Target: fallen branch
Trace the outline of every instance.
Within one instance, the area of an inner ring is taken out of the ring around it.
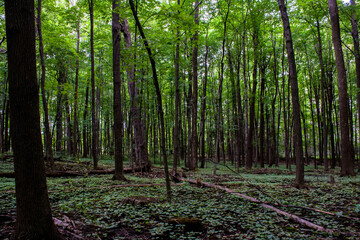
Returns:
[[[310,222],[295,215],[284,211],[270,205],[262,202],[255,198],[235,192],[235,191],[225,187],[217,185],[204,182],[201,182],[194,180],[183,178],[180,179],[183,181],[185,181],[193,184],[200,185],[205,187],[209,187],[219,189],[232,194],[236,195],[240,197],[248,200],[252,202],[257,203],[261,206],[265,208],[270,209],[281,215],[285,216],[300,224],[316,230],[317,231],[332,233],[336,232],[332,229],[328,229]]]

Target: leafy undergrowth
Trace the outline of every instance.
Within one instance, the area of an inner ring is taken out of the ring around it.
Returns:
[[[173,186],[173,194],[171,203],[167,202],[165,187],[159,184],[164,183],[160,169],[156,168],[149,174],[133,174],[125,175],[129,182],[112,181],[110,175],[90,176],[71,178],[48,178],[49,194],[54,216],[60,223],[59,228],[68,239],[115,239],[360,239],[360,221],[355,219],[360,217],[360,178],[339,178],[334,175],[336,183],[329,183],[329,175],[314,171],[307,173],[306,179],[308,188],[304,190],[298,190],[292,186],[294,177],[287,170],[255,169],[251,171],[243,171],[240,176],[220,166],[217,177],[210,174],[210,168],[186,174],[192,179],[199,178],[203,181],[225,186],[245,195],[255,197],[261,201],[274,203],[276,198],[281,204],[314,208],[336,214],[332,215],[312,211],[308,209],[291,207],[277,207],[283,210],[322,226],[336,230],[335,234],[321,233],[300,225],[272,211],[228,193],[208,188],[202,188],[186,183],[181,183]],[[10,238],[14,227],[15,210],[14,180],[2,178],[0,182],[0,216],[0,239]],[[183,222],[184,219],[196,220],[196,224]],[[255,188],[261,188],[263,193]]]

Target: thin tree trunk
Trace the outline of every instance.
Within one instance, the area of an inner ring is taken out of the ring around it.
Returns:
[[[78,153],[78,114],[78,93],[79,65],[79,58],[77,55],[76,63],[75,82],[74,101],[74,106],[73,133],[73,156],[76,157]],[[80,22],[77,22],[77,30],[76,28],[77,36],[77,44],[76,48],[77,50],[77,54],[79,55],[80,35]]]
[[[355,0],[350,0],[350,2],[353,7],[353,14],[351,20],[352,30],[352,34],[354,46],[355,63],[356,69],[356,73],[357,93],[357,98],[358,116],[358,121],[360,126],[360,61],[359,42],[358,24],[358,20],[357,18],[355,9],[356,7]],[[360,168],[360,163],[359,165],[359,170]]]
[[[180,63],[179,64],[180,58],[180,36],[179,27],[177,27],[176,39],[175,60],[175,112],[173,140],[173,171],[172,169],[174,176],[177,172],[177,167],[179,160],[179,120],[180,100],[179,80],[180,78],[180,71],[179,67]],[[177,0],[177,3],[180,7],[180,0]]]
[[[198,148],[197,133],[197,109],[198,87],[198,65],[197,61],[198,55],[198,31],[197,29],[192,39],[194,46],[193,45],[192,64],[192,68],[193,74],[192,83],[192,89],[193,93],[191,101],[192,105],[192,126],[191,131],[192,129],[191,136],[191,159],[189,159],[189,166],[190,170],[195,170],[197,167],[198,158],[198,154],[197,150]],[[199,25],[199,6],[200,4],[198,0],[195,3],[195,11],[194,16],[196,25]]]
[[[42,34],[41,13],[41,5],[42,1],[38,0],[37,13],[37,18],[36,20],[37,24],[37,28],[39,39],[39,49],[41,65],[41,69],[42,69],[40,82],[41,84],[41,91],[43,107],[44,115],[44,119],[45,135],[44,139],[45,147],[45,157],[46,159],[50,164],[51,169],[55,168],[54,167],[54,163],[52,147],[52,138],[50,130],[48,107],[46,96],[45,86],[46,72],[44,54],[43,43]]]
[[[221,122],[222,110],[222,93],[224,69],[225,46],[226,38],[226,31],[228,15],[229,15],[230,5],[231,0],[229,0],[228,3],[228,7],[224,22],[224,28],[222,46],[222,55],[220,65],[221,68],[220,71],[219,85],[218,92],[217,112],[216,119],[216,126],[215,149],[215,157],[213,174],[216,175],[216,173],[217,163],[220,162],[220,144],[221,132],[220,128],[222,128]]]
[[[332,35],[332,39],[334,47],[336,62],[339,96],[340,125],[341,137],[341,175],[344,176],[355,175],[354,168],[354,154],[353,147],[350,141],[349,134],[349,100],[347,90],[347,84],[346,71],[345,67],[341,42],[339,20],[339,16],[338,11],[337,0],[328,0],[329,10],[331,23]]]
[[[92,123],[92,149],[93,165],[94,169],[98,169],[98,123],[96,115],[96,95],[95,76],[94,55],[94,25],[93,4],[93,0],[89,0],[90,22],[90,44],[91,70],[91,101]]]
[[[88,107],[89,97],[89,87],[87,84],[85,98],[85,103],[83,117],[83,158],[84,158],[88,157],[89,149],[88,145],[87,128],[88,127],[87,120]]]
[[[259,55],[258,48],[259,43],[258,34],[259,34],[258,30],[258,26],[254,26],[253,40],[254,48],[254,53],[253,76],[253,85],[251,91],[250,101],[249,124],[248,138],[247,153],[247,157],[245,166],[247,169],[251,169],[253,164],[254,154],[254,145],[255,117],[255,98],[257,85],[257,81],[258,59],[258,53]]]
[[[65,77],[65,72],[64,67],[62,63],[59,63],[58,68],[58,72],[59,76],[58,77],[58,84],[57,103],[56,114],[55,118],[56,126],[56,152],[60,153],[62,151],[63,129],[63,121],[62,123],[63,115],[63,95],[62,93],[63,89],[63,85]]]

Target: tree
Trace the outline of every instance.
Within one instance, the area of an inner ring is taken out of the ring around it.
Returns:
[[[328,0],[329,11],[331,23],[332,36],[332,40],[334,48],[336,62],[337,76],[339,95],[340,126],[341,136],[341,150],[340,148],[341,156],[341,175],[344,176],[355,175],[354,168],[354,153],[352,144],[350,140],[349,133],[349,99],[347,89],[347,81],[346,72],[341,42],[339,20],[339,15],[338,11],[337,0]]]
[[[284,0],[278,0],[279,7],[283,23],[284,33],[286,43],[286,47],[289,65],[289,78],[291,86],[292,105],[293,111],[293,125],[294,123],[293,136],[294,149],[296,164],[296,176],[295,183],[298,188],[303,188],[305,183],[304,180],[304,166],[303,153],[301,125],[300,112],[301,112],[299,98],[299,93],[298,86],[296,65],[292,39],[290,25]]]
[[[180,62],[180,42],[179,44],[180,38],[179,40],[180,36],[179,25],[177,28],[176,38],[175,57],[175,114],[174,119],[175,123],[174,123],[173,144],[174,153],[173,156],[173,171],[172,169],[174,176],[177,172],[177,167],[179,159],[179,146],[180,148],[179,139],[179,120],[180,102],[180,91],[179,87],[180,71],[180,66],[179,68]],[[180,6],[180,0],[177,0],[177,5]]]
[[[120,65],[120,45],[121,37],[120,33],[121,27],[120,23],[118,9],[119,11],[119,4],[117,0],[113,0],[112,11],[112,27],[113,49],[113,87],[114,85],[113,94],[113,99],[114,121],[114,127],[115,149],[115,173],[113,177],[114,180],[124,180],[125,178],[123,174],[123,153],[122,149],[123,137],[123,120],[121,94],[121,88]]]
[[[94,23],[93,4],[93,0],[89,0],[90,22],[90,44],[91,52],[90,50],[91,64],[91,100],[92,122],[92,152],[94,170],[98,168],[98,129],[96,105],[95,101],[96,97],[95,75],[94,51]]]
[[[191,121],[192,119],[191,136],[191,159],[189,159],[189,168],[194,171],[197,166],[197,160],[198,156],[197,151],[198,147],[197,140],[197,109],[198,87],[198,64],[197,60],[198,56],[198,36],[199,34],[198,30],[196,30],[192,40],[194,44],[193,48],[192,61],[192,92],[193,92],[191,100],[192,100],[192,116]],[[199,24],[199,10],[200,4],[198,0],[195,3],[195,15],[194,13],[195,23],[197,27]]]
[[[39,89],[36,72],[35,30],[34,7],[34,1],[30,0],[23,0],[15,1],[7,0],[5,3],[6,25],[6,30],[8,42],[8,52],[9,88],[11,107],[10,111],[11,125],[11,132],[13,144],[14,158],[16,193],[17,217],[17,224],[15,234],[15,239],[62,239],[52,220],[51,212],[47,189],[40,126],[39,99],[38,93]]]
[[[133,63],[131,63],[131,54],[127,55],[128,60],[126,64],[126,69],[128,77],[128,86],[130,101],[130,110],[132,123],[134,130],[135,152],[135,159],[136,165],[142,168],[147,171],[151,169],[151,163],[148,156],[147,143],[144,137],[143,122],[141,118],[140,100],[139,89],[138,87],[139,83],[135,78],[135,68]],[[131,45],[131,35],[129,29],[129,25],[126,17],[121,24],[121,31],[123,32],[125,44],[128,51],[130,51]]]

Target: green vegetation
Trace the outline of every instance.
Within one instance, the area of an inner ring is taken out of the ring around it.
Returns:
[[[324,227],[333,229],[337,232],[333,234],[322,233],[302,226],[256,204],[222,191],[209,188],[202,188],[186,183],[179,183],[173,186],[173,202],[166,202],[166,192],[162,170],[156,165],[151,173],[138,173],[125,175],[129,182],[123,182],[110,180],[110,175],[89,176],[70,178],[48,178],[48,188],[54,217],[66,222],[67,217],[74,222],[76,231],[82,236],[92,239],[231,239],[315,239],[344,237],[348,239],[358,239],[360,235],[358,227],[360,220],[345,218],[347,217],[360,218],[360,177],[344,178],[338,177],[338,169],[332,173],[325,174],[308,166],[305,179],[308,189],[300,190],[293,187],[293,173],[287,170],[282,166],[278,169],[256,169],[249,171],[241,170],[238,174],[230,171],[224,166],[218,165],[218,176],[213,176],[210,172],[210,162],[208,168],[186,173],[188,178],[195,179],[199,177],[202,181],[228,187],[240,193],[254,197],[264,202],[274,203],[273,199],[254,188],[255,185],[284,205],[301,206],[330,212],[336,215],[330,215],[301,208],[289,207],[278,207],[286,211],[292,213]],[[0,213],[14,214],[15,204],[14,179],[1,178],[0,185]],[[176,224],[169,222],[171,218],[196,218],[200,220],[202,227],[193,229],[185,224]],[[141,196],[155,198],[156,202],[129,203],[124,200],[130,197],[137,198]],[[110,160],[100,160],[100,166],[111,165]],[[1,168],[9,168],[10,162],[6,163],[1,162]],[[330,175],[334,177],[335,183],[331,184],[329,180]],[[4,222],[7,227],[12,224]],[[88,161],[86,158],[79,161]],[[249,182],[242,180],[246,178]]]

